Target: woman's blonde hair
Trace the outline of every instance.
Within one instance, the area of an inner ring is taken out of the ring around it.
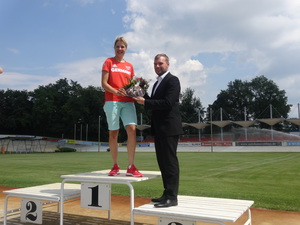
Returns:
[[[122,42],[125,46],[127,50],[127,42],[124,37],[117,37],[114,43],[114,47],[115,47],[118,41]]]

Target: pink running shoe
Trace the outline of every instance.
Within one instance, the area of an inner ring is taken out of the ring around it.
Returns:
[[[143,174],[139,172],[135,166],[133,165],[131,165],[131,167],[127,169],[126,177],[127,176],[138,177],[143,177]]]
[[[116,176],[120,174],[119,171],[120,168],[119,168],[118,164],[114,164],[113,168],[111,170],[108,174],[108,176]]]

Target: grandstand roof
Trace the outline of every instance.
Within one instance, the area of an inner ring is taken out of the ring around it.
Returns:
[[[271,126],[281,122],[286,121],[294,124],[300,126],[300,119],[293,119],[275,118],[271,118],[269,119],[260,119],[249,121],[232,121],[228,120],[220,121],[212,121],[211,123],[222,128],[230,124],[234,123],[243,127],[248,127],[253,125],[258,122],[260,122],[265,123]],[[205,127],[210,125],[210,122],[206,122],[208,123],[182,123],[183,128],[184,127],[187,126],[191,126],[197,129],[201,129]],[[137,129],[139,130],[143,130],[152,127],[149,125],[137,125]]]

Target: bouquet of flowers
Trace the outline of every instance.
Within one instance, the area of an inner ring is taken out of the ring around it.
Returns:
[[[127,96],[131,97],[135,97],[144,96],[149,86],[149,82],[142,78],[137,78],[133,77],[133,78],[129,80],[129,83],[123,88],[126,90]]]

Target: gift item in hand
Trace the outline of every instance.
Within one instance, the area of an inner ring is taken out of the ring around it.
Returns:
[[[145,92],[140,86],[136,85],[134,86],[132,86],[127,89],[126,90],[127,96],[132,97],[140,97],[144,96]]]

